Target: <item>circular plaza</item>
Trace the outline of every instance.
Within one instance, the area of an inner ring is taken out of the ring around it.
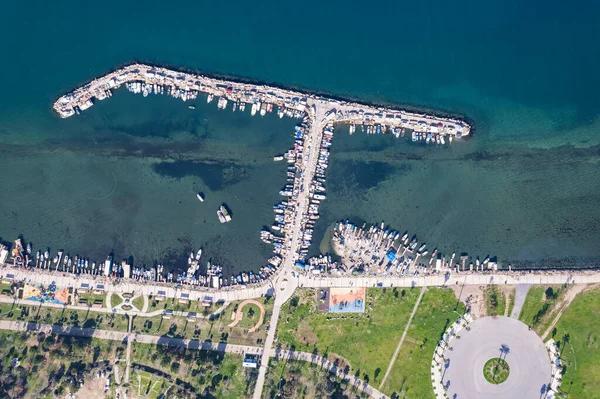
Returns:
[[[538,335],[519,320],[506,317],[486,317],[469,323],[470,330],[463,329],[459,335],[461,339],[453,339],[444,354],[446,362],[442,369],[442,382],[447,388],[447,397],[458,399],[503,399],[508,398],[521,399],[540,399],[551,380],[551,361],[546,348]]]

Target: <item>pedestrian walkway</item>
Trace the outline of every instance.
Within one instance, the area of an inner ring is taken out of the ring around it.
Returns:
[[[258,307],[260,311],[260,315],[258,320],[253,327],[248,330],[248,333],[253,333],[263,324],[265,316],[265,310],[263,304],[255,300],[250,299],[246,300],[239,304],[235,317],[234,321],[227,326],[230,328],[235,327],[242,320],[244,316],[243,311],[244,306],[248,304],[252,304]]]
[[[95,308],[87,306],[75,305],[65,305],[53,303],[22,299],[16,299],[0,297],[0,303],[28,306],[39,307],[39,306],[59,309],[80,310],[87,310],[98,313],[111,314],[130,315],[148,318],[163,315],[165,310],[160,309],[150,312],[140,312],[132,310],[127,311],[120,308],[124,303],[115,308]],[[195,312],[179,311],[173,311],[172,316],[188,317],[192,313],[195,318],[206,319],[212,318],[223,312],[230,302],[224,302],[222,306],[209,315],[200,315]]]
[[[381,399],[388,398],[387,396],[364,381],[353,375],[348,375],[344,370],[337,367],[337,364],[313,353],[283,350],[278,350],[276,349],[271,352],[271,357],[275,357],[277,359],[290,359],[298,361],[304,361],[313,363],[327,369],[331,373],[338,377],[346,380],[361,391],[373,398]]]
[[[142,295],[142,296],[144,300],[143,308],[141,310],[142,313],[146,313],[148,309],[149,304],[149,300],[148,296],[144,295]]]
[[[132,325],[133,317],[129,317],[128,324],[127,342],[126,363],[125,382],[129,383],[130,379],[131,358],[132,330]]]
[[[426,290],[426,286],[422,287],[422,288],[418,298],[412,311],[399,342],[396,349],[394,353],[379,387],[379,389],[382,389],[388,376],[392,369],[398,355],[399,351],[406,336],[410,326],[413,318],[418,308],[424,294]]]
[[[510,317],[518,320],[521,310],[526,298],[529,289],[532,284],[519,284],[516,286],[515,299],[515,303],[512,311]]]

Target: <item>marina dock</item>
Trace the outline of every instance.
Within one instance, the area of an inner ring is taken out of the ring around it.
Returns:
[[[310,278],[317,269],[314,264],[315,260],[307,258],[315,224],[319,217],[320,202],[326,200],[326,171],[328,167],[329,151],[335,131],[335,125],[349,124],[349,133],[353,134],[358,126],[368,134],[389,134],[399,138],[408,133],[413,140],[443,145],[450,144],[455,139],[467,138],[471,133],[472,127],[462,120],[418,113],[342,100],[265,85],[245,83],[136,63],[118,69],[94,80],[62,96],[54,103],[53,108],[61,118],[70,117],[113,95],[114,90],[124,85],[129,91],[144,95],[168,95],[185,101],[194,100],[202,93],[209,104],[216,98],[218,109],[227,109],[229,102],[233,111],[244,111],[248,105],[251,114],[263,116],[277,108],[279,118],[286,116],[302,119],[293,132],[294,146],[284,155],[275,156],[274,162],[286,159],[289,164],[287,172],[287,183],[279,193],[286,198],[274,207],[275,222],[270,229],[261,231],[261,240],[273,245],[273,255],[258,274],[245,273],[229,280],[222,278],[219,268],[207,267],[207,273],[212,270],[212,277],[196,279],[214,290],[229,284],[243,290],[248,283],[256,292],[269,292],[275,296],[271,325],[276,326],[281,308],[300,284],[309,286],[309,281],[300,282],[299,270],[305,270],[307,262],[313,272],[302,276]],[[167,275],[167,282],[187,283],[198,270],[198,257],[191,253],[187,277]],[[253,398],[261,398],[269,357],[262,357]],[[270,353],[275,337],[275,328],[270,328],[264,344],[264,352]],[[163,271],[156,269],[155,273],[150,272],[151,280],[165,281]],[[121,268],[114,277],[122,278]],[[435,272],[439,274],[441,267],[436,266]]]
[[[58,98],[52,108],[64,119],[93,106],[94,102],[104,100],[112,95],[112,91],[124,85],[133,85],[132,90],[146,95],[153,93],[169,94],[184,101],[195,99],[198,93],[205,93],[211,101],[214,96],[219,97],[218,108],[226,108],[229,101],[244,111],[246,103],[251,105],[253,114],[258,112],[264,115],[270,107],[276,106],[289,115],[308,114],[312,108],[312,114],[316,114],[317,110],[330,122],[372,126],[388,126],[391,134],[399,134],[398,129],[409,129],[414,132],[459,138],[469,136],[472,127],[463,120],[408,112],[397,109],[377,107],[351,102],[346,102],[305,93],[263,85],[257,85],[213,78],[208,76],[193,74],[145,64],[131,64],[100,77]]]
[[[344,101],[276,87],[225,80],[208,76],[173,70],[162,67],[136,63],[118,69],[94,80],[62,96],[54,103],[53,108],[61,117],[67,118],[86,110],[97,102],[112,96],[114,90],[124,85],[130,91],[144,96],[161,94],[187,101],[197,100],[199,94],[204,94],[208,103],[216,99],[218,109],[225,109],[232,103],[231,109],[243,112],[248,105],[251,115],[263,115],[276,109],[279,117],[295,117],[301,119],[293,135],[294,147],[285,154],[275,157],[277,161],[286,159],[288,163],[288,183],[279,193],[286,198],[274,208],[275,222],[271,228],[261,232],[261,240],[273,245],[274,255],[258,273],[247,272],[227,280],[218,275],[218,283],[213,285],[214,277],[200,276],[195,280],[189,273],[184,277],[158,272],[140,271],[133,266],[133,277],[148,276],[150,280],[172,282],[189,281],[191,276],[195,285],[221,287],[219,286],[259,283],[272,277],[282,265],[289,271],[296,266],[306,263],[315,223],[319,218],[320,201],[326,200],[326,170],[328,166],[329,148],[332,142],[335,124],[348,124],[352,135],[358,126],[369,134],[389,134],[399,137],[408,132],[412,136],[412,140],[448,144],[455,138],[465,138],[471,134],[471,126],[462,120],[408,112],[398,109],[377,107],[355,102]],[[197,266],[187,271],[198,271]]]

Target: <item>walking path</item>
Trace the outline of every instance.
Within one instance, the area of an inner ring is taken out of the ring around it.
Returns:
[[[16,321],[0,320],[0,330],[44,332],[48,334],[67,335],[78,337],[91,337],[122,342],[127,338],[127,363],[124,381],[129,382],[131,363],[131,342],[138,342],[146,344],[159,345],[199,350],[206,350],[239,354],[239,355],[248,354],[263,355],[263,349],[255,346],[229,344],[167,337],[119,332],[86,328],[66,327]],[[275,357],[279,359],[290,359],[310,362],[326,368],[332,373],[339,377],[344,378],[363,392],[374,398],[387,398],[381,392],[356,377],[347,375],[332,362],[322,357],[305,352],[298,352],[282,350],[272,350],[267,357]],[[131,323],[129,329],[131,330]]]
[[[561,308],[551,323],[541,337],[544,342],[548,336],[557,323],[564,312],[568,308],[570,304],[575,298],[577,295],[586,289],[586,286],[581,285],[577,285],[570,288],[566,293],[564,297],[560,303],[555,304],[555,308]]]
[[[17,321],[0,320],[0,330],[7,330],[23,332],[26,331],[43,332],[48,334],[65,335],[87,338],[95,338],[123,342],[127,339],[130,333],[89,328],[84,328],[44,324],[32,323]],[[131,333],[131,342],[138,342],[148,344],[161,345],[200,350],[208,350],[244,354],[242,353],[262,354],[262,348],[258,347],[223,343],[175,338],[171,338],[164,336],[156,336]]]
[[[125,382],[129,383],[130,379],[131,358],[131,354],[132,328],[132,323],[133,317],[129,315],[128,320],[128,327],[127,342],[126,363]]]
[[[143,308],[141,310],[142,313],[146,313],[148,309],[149,304],[149,300],[148,296],[144,295],[142,295],[143,299],[144,299]]]
[[[518,320],[521,310],[526,298],[529,289],[531,284],[519,284],[516,286],[515,299],[515,303],[512,311],[510,317]]]
[[[388,398],[387,396],[375,388],[355,376],[346,374],[343,369],[339,369],[336,364],[320,356],[311,353],[283,350],[276,350],[270,354],[277,359],[290,359],[298,361],[304,361],[313,363],[325,368],[331,373],[340,378],[348,380],[348,382],[373,398]]]
[[[239,304],[234,321],[227,326],[230,327],[234,327],[241,321],[244,316],[243,311],[243,307],[248,304],[252,304],[257,306],[260,310],[260,316],[257,322],[253,327],[248,330],[248,333],[253,333],[263,324],[265,315],[265,310],[263,305],[259,302],[255,300],[249,299],[251,300],[246,300]]]
[[[408,321],[406,325],[400,340],[394,353],[384,376],[380,384],[379,389],[382,389],[389,374],[395,362],[402,344],[406,336],[412,322],[412,320],[418,308],[424,294],[426,290],[426,286],[422,287],[422,288],[418,298],[412,311]]]
[[[38,301],[22,299],[13,299],[5,297],[0,297],[0,303],[13,304],[29,306],[39,306],[60,309],[64,309],[85,311],[88,310],[93,312],[109,314],[131,315],[148,318],[161,315],[165,312],[162,308],[151,312],[138,312],[134,310],[125,311],[121,309],[101,308],[95,308],[87,306],[69,305],[65,305],[47,302],[43,303]],[[183,317],[188,317],[190,313],[194,314],[196,318],[208,319],[222,313],[225,308],[229,305],[229,302],[224,302],[222,306],[209,315],[202,315],[195,312],[177,311],[173,311],[171,315]]]

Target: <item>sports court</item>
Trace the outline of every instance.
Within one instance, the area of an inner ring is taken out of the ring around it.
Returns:
[[[330,288],[329,293],[329,313],[357,313],[364,312],[365,306],[366,288],[362,287],[350,288]]]

